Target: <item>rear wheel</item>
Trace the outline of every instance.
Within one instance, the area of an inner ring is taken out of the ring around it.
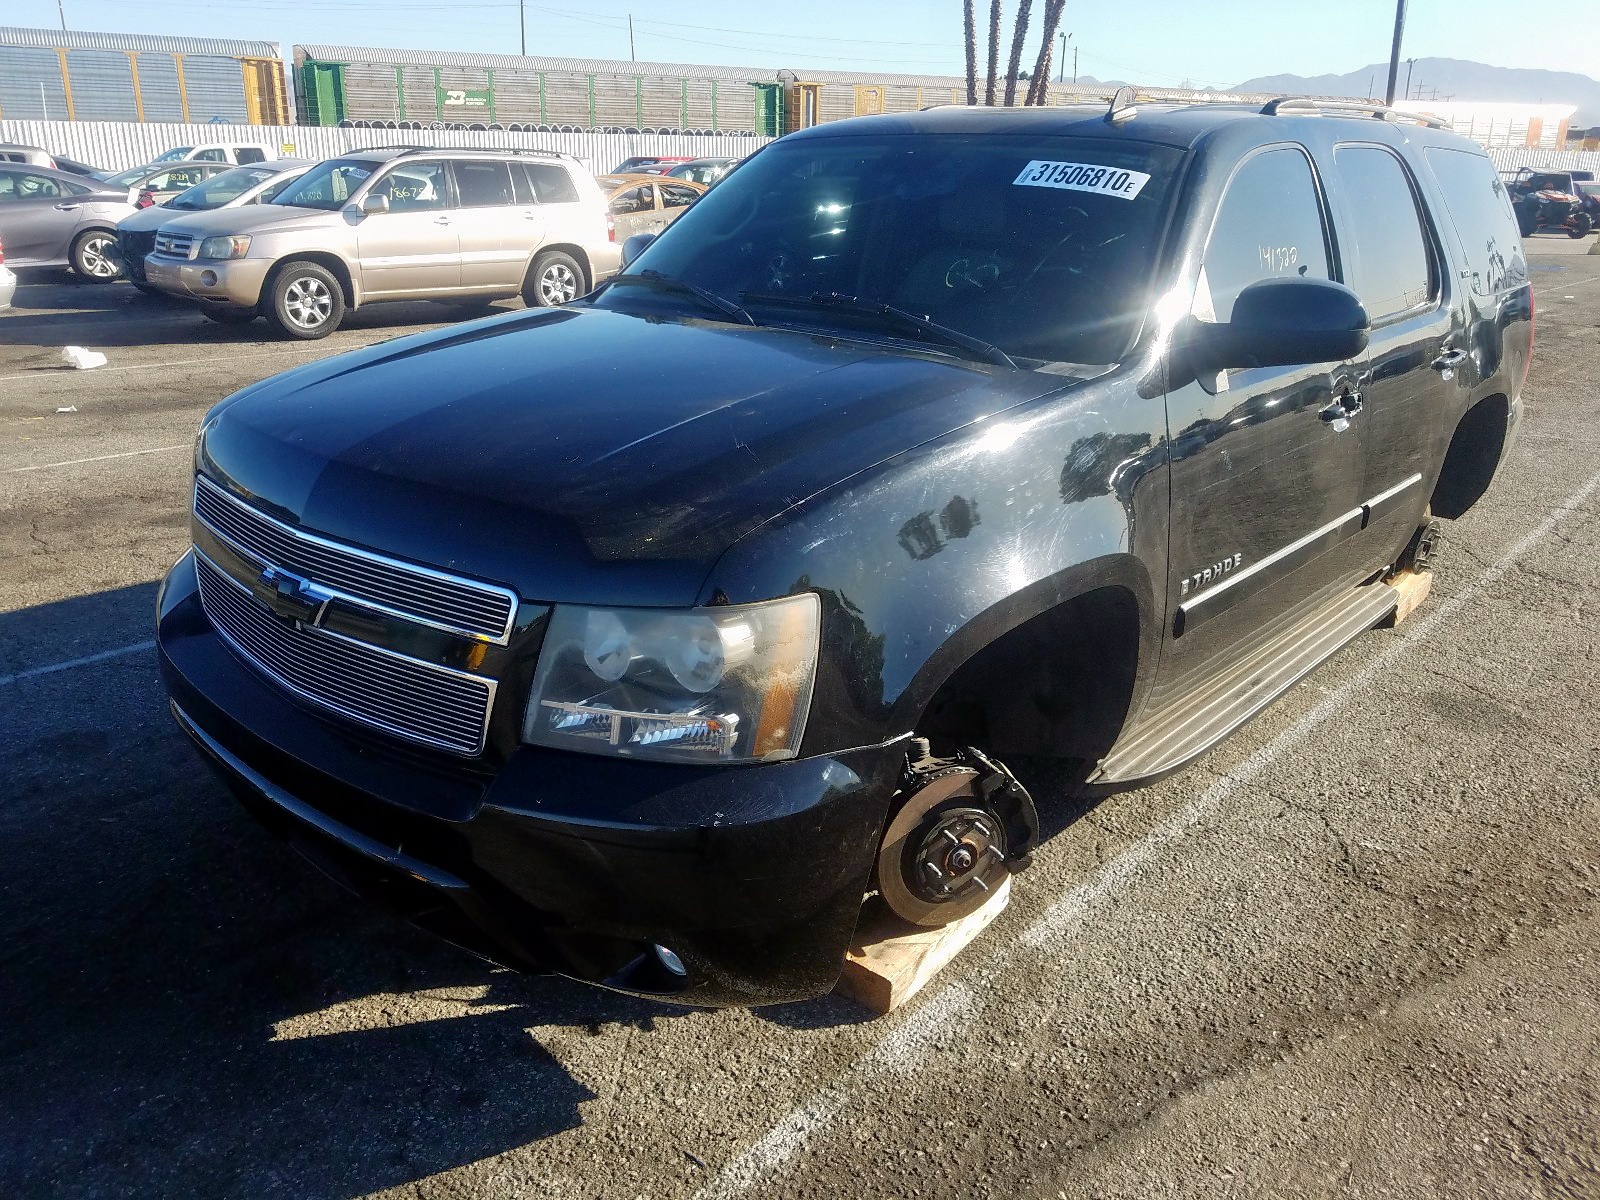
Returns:
[[[558,251],[547,251],[536,257],[529,271],[522,293],[523,301],[530,307],[556,307],[577,298],[588,290],[583,270],[579,263],[568,254]]]
[[[313,262],[292,262],[279,269],[269,281],[263,309],[268,322],[281,334],[301,340],[316,340],[327,336],[337,329],[345,312],[343,289],[338,279],[326,268]]]
[[[71,245],[69,259],[73,271],[79,278],[92,282],[106,282],[118,278],[122,272],[121,266],[113,255],[116,239],[114,234],[105,230],[90,230],[78,235]]]

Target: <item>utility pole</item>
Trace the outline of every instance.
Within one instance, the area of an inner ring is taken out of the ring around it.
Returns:
[[[63,0],[57,0],[58,8],[58,12],[60,19],[61,27],[63,31],[67,31],[67,25],[64,12]]]
[[[1076,85],[1078,81],[1078,48],[1074,43],[1073,50],[1073,62],[1074,66],[1073,71],[1073,83]]]
[[[637,61],[636,57],[633,27],[633,21],[631,13],[628,16],[628,24],[630,48],[630,60]]]
[[[1407,100],[1411,99],[1412,90],[1411,88],[1412,74],[1414,68],[1415,58],[1407,58],[1407,78],[1405,95]]]
[[[519,0],[519,26],[521,37],[521,53],[525,58],[527,53],[526,40],[525,7],[525,0]]]
[[[1064,83],[1066,54],[1066,47],[1070,34],[1060,34],[1061,50],[1061,65],[1058,72],[1058,83]]]
[[[1386,92],[1385,104],[1390,107],[1394,104],[1397,81],[1399,61],[1404,28],[1406,9],[1406,0],[1397,0],[1396,14]]]

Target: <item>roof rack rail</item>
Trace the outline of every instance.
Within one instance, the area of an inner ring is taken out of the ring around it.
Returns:
[[[560,151],[538,148],[492,147],[466,147],[435,145],[401,144],[385,144],[381,145],[352,147],[347,153],[352,154],[374,150],[396,151],[402,154],[433,152],[444,152],[466,154],[476,153],[522,155],[552,158],[568,158],[572,156]]]
[[[1137,96],[1134,88],[1125,84],[1117,88],[1110,98],[1106,114],[1104,118],[1106,123],[1115,125],[1137,117]]]
[[[1450,130],[1451,124],[1433,116],[1394,109],[1390,106],[1370,101],[1318,98],[1314,97],[1285,95],[1270,100],[1259,110],[1262,115],[1340,113],[1360,113],[1382,120],[1409,120],[1431,128]]]

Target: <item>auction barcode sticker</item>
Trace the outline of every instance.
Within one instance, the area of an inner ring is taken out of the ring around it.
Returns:
[[[1093,193],[1133,200],[1152,176],[1145,173],[1117,168],[1070,162],[1035,160],[1028,163],[1014,180],[1014,186],[1034,186]]]

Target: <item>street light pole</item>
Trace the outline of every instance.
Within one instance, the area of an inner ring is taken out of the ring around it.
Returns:
[[[630,61],[637,61],[636,58],[633,27],[633,19],[631,13],[628,16],[628,24],[630,48]]]
[[[1399,62],[1406,12],[1406,0],[1397,0],[1397,6],[1386,93],[1385,105],[1390,106],[1394,104]]]
[[[63,31],[67,31],[67,25],[64,12],[63,0],[57,0],[58,6],[58,12],[60,19],[61,27]]]
[[[1408,58],[1407,63],[1408,69],[1405,97],[1408,101],[1412,95],[1411,81],[1412,83],[1412,73],[1414,68],[1415,58]]]
[[[1064,82],[1065,70],[1065,55],[1067,42],[1070,34],[1060,34],[1061,50],[1061,63],[1058,73],[1058,83]]]
[[[525,0],[519,0],[519,24],[521,44],[521,52],[522,56],[526,57],[526,36],[525,13]]]

